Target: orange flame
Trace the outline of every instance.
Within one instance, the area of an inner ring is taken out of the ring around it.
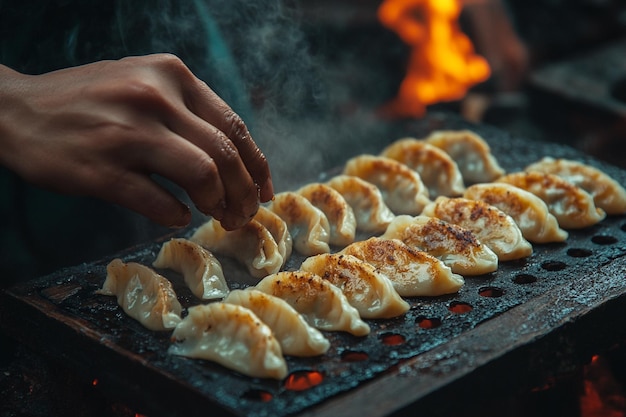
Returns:
[[[397,33],[402,40],[412,48],[407,73],[400,86],[397,96],[382,109],[383,113],[390,116],[422,117],[426,111],[426,106],[437,102],[458,100],[464,97],[470,87],[487,79],[491,73],[487,61],[482,57],[475,54],[471,41],[460,29],[458,20],[462,7],[462,0],[384,0],[378,10],[378,17],[382,24]]]

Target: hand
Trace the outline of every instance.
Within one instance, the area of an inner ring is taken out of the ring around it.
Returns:
[[[183,188],[200,211],[217,219],[227,230],[242,227],[257,212],[260,202],[270,201],[274,193],[269,168],[265,157],[255,144],[241,118],[203,82],[195,77],[179,58],[171,55],[158,54],[95,63],[34,76],[23,75],[0,65],[0,163],[35,185],[63,193],[96,197],[131,209],[160,224],[171,227],[181,227],[190,223],[191,215],[189,208],[156,182],[153,175],[161,176]]]

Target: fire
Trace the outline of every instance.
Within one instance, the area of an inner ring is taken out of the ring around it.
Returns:
[[[383,113],[390,116],[411,117],[422,117],[426,111],[426,106],[437,102],[458,100],[464,97],[470,87],[489,78],[491,72],[487,61],[482,57],[474,53],[474,48],[470,40],[461,30],[458,20],[462,7],[462,0],[384,0],[378,10],[378,17],[381,23],[398,34],[400,38],[412,48],[407,73],[401,84],[396,98],[385,106]]]

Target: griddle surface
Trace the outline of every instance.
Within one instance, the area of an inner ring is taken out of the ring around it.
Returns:
[[[210,362],[168,355],[169,333],[150,332],[124,314],[114,298],[95,294],[104,281],[107,263],[115,257],[150,265],[167,236],[92,263],[74,266],[10,289],[0,295],[0,323],[10,334],[37,350],[65,362],[87,377],[97,379],[100,388],[151,416],[198,416],[202,415],[251,416],[329,415],[376,416],[409,413],[429,408],[446,409],[441,399],[452,393],[460,400],[459,391],[471,398],[486,389],[493,390],[516,382],[532,383],[537,374],[544,374],[568,360],[558,349],[569,349],[573,357],[614,342],[626,333],[624,291],[626,240],[626,217],[610,217],[592,228],[571,232],[566,243],[534,246],[534,254],[528,259],[501,263],[496,273],[468,278],[458,294],[432,298],[408,298],[412,309],[402,317],[390,320],[368,320],[373,332],[363,339],[340,333],[325,333],[332,345],[327,354],[314,358],[286,358],[290,372],[317,371],[324,375],[323,383],[304,391],[288,391],[281,381],[261,380],[240,375]],[[626,172],[594,160],[568,147],[513,138],[500,130],[482,125],[473,125],[448,115],[432,115],[422,120],[409,122],[393,130],[379,146],[379,150],[402,136],[422,137],[434,129],[472,129],[488,141],[496,158],[509,173],[545,156],[572,158],[597,166],[624,184]],[[242,267],[229,259],[221,258],[232,289],[254,283]],[[199,303],[185,286],[180,275],[166,271],[158,271],[171,279],[184,307]],[[287,267],[296,267],[303,258],[294,254]],[[470,311],[455,314],[453,305],[469,306]],[[196,226],[175,235],[190,236]],[[389,336],[401,342],[388,344]]]

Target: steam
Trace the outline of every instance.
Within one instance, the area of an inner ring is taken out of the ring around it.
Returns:
[[[352,114],[353,122],[346,125],[346,118],[338,108],[349,99],[351,92],[341,81],[342,77],[353,77],[356,73],[367,74],[367,68],[352,69],[344,74],[337,74],[341,69],[336,57],[331,58],[313,54],[303,27],[298,4],[289,0],[195,0],[188,2],[161,0],[148,6],[127,2],[118,9],[115,29],[118,34],[125,53],[171,52],[180,56],[196,75],[205,81],[244,119],[257,143],[269,160],[276,191],[291,189],[342,162],[348,149],[354,152],[367,150],[365,136],[370,132],[374,121],[369,114]],[[347,65],[354,65],[352,57],[348,51],[340,55]]]

